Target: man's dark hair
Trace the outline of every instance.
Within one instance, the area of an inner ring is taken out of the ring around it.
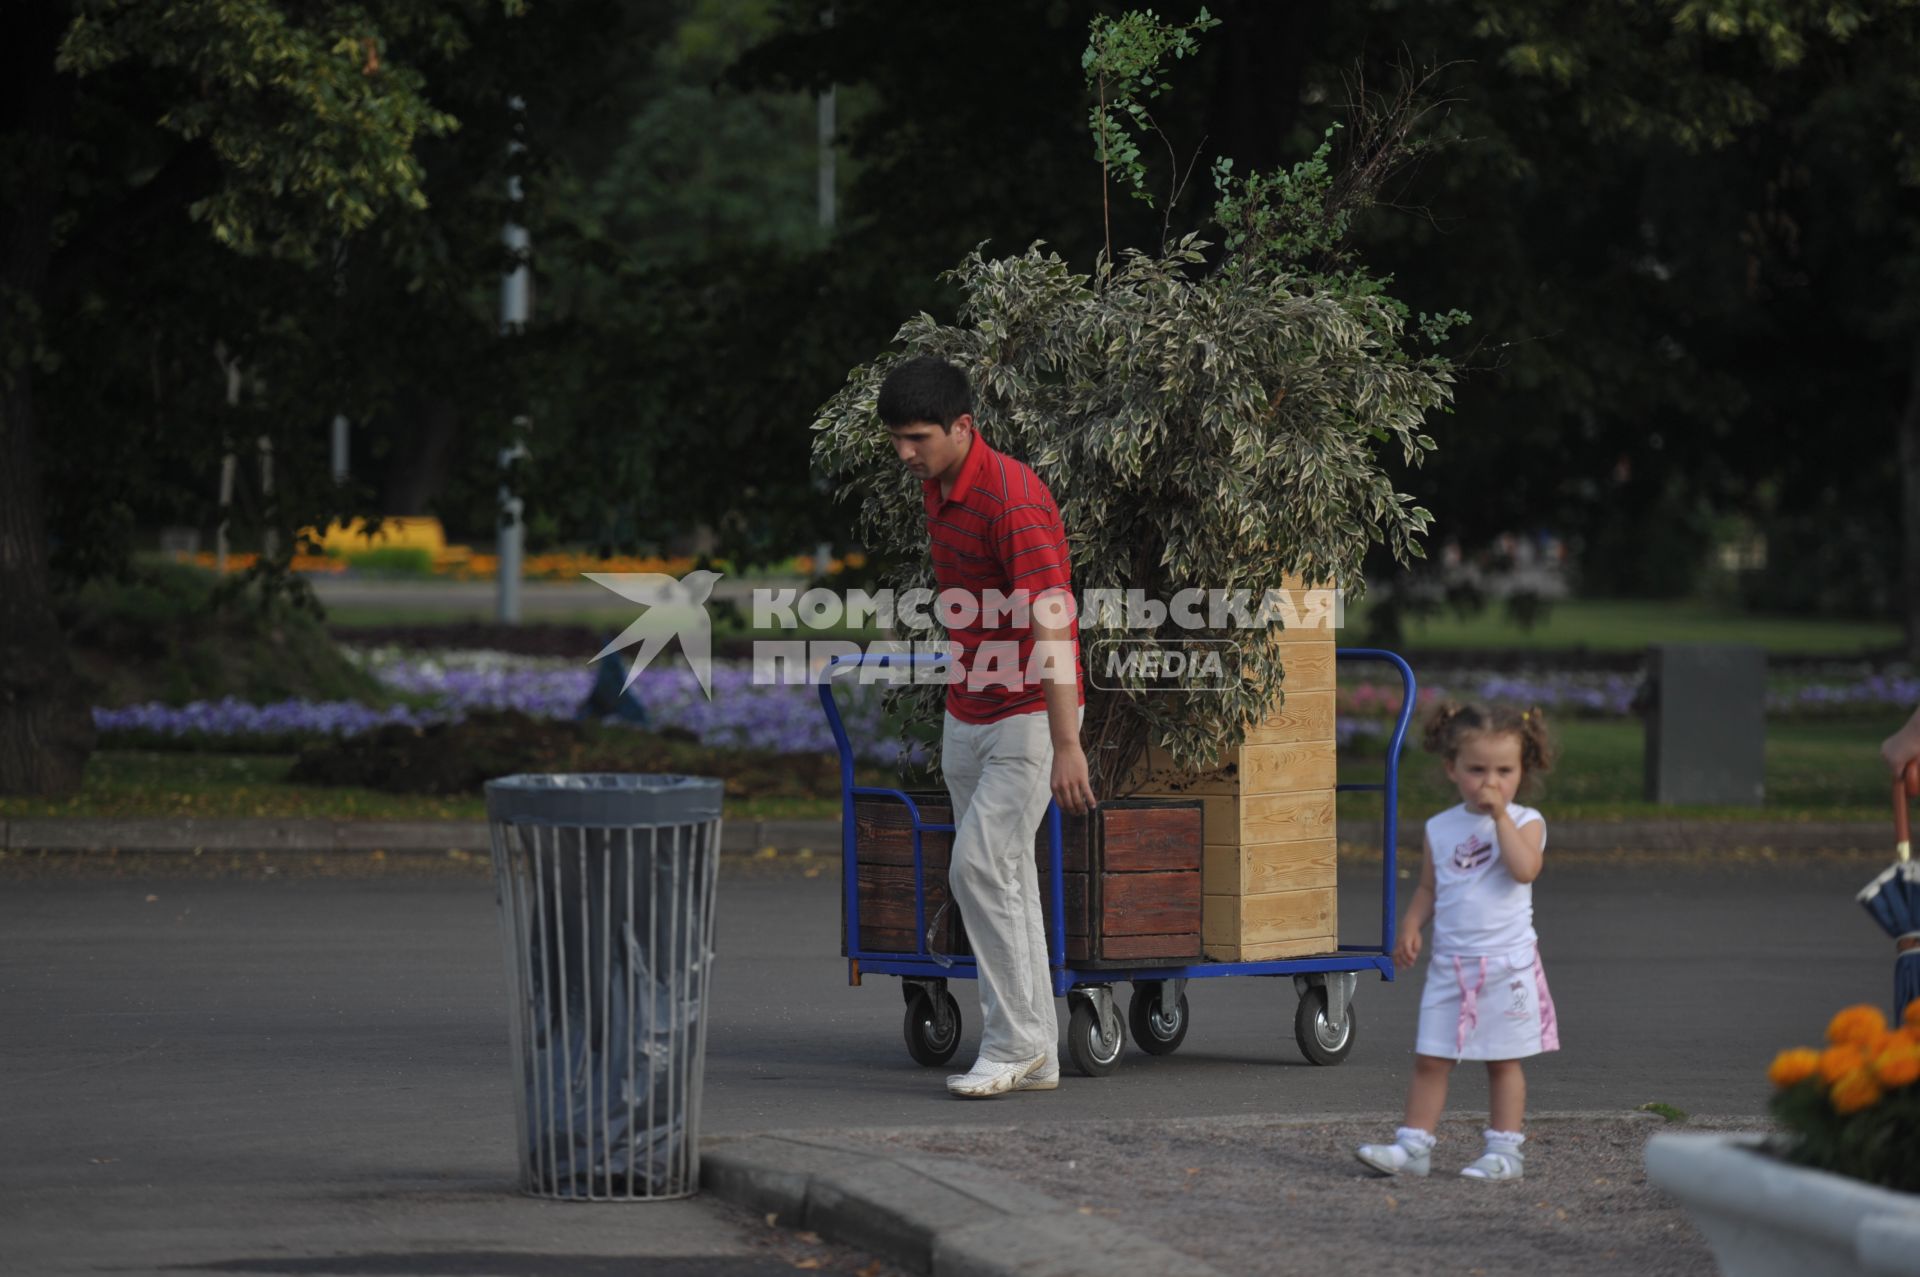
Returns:
[[[966,376],[958,367],[936,356],[922,355],[907,359],[892,369],[882,383],[877,408],[881,420],[891,430],[922,422],[937,424],[949,431],[958,418],[971,413],[971,394]]]

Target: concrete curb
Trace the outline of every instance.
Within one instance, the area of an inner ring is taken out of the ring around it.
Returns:
[[[401,821],[301,819],[157,819],[16,818],[0,821],[0,851],[277,852],[483,852],[491,847],[485,821]],[[722,833],[722,852],[754,852],[770,846],[785,851],[808,849],[828,853],[839,851],[838,821],[725,821]]]
[[[1218,1270],[1112,1222],[1087,1215],[1043,1195],[1015,1187],[969,1163],[910,1155],[889,1156],[820,1137],[761,1135],[713,1142],[702,1150],[702,1187],[726,1200],[873,1253],[932,1277],[1219,1277]]]

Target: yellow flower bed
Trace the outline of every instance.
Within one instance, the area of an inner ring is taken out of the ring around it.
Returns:
[[[447,543],[439,519],[403,517],[384,519],[379,531],[370,534],[363,520],[331,524],[324,533],[312,528],[301,529],[299,545],[323,552],[295,554],[291,562],[292,570],[304,573],[339,574],[353,566],[356,556],[397,550],[421,552],[430,557],[432,574],[456,580],[492,580],[498,575],[497,555],[477,553],[467,546]],[[589,553],[559,552],[530,555],[523,560],[523,578],[537,580],[572,580],[584,573],[654,573],[680,577],[699,563],[695,556],[601,556]],[[814,576],[814,555],[798,555],[775,567],[775,573],[805,577]],[[856,552],[829,560],[828,575],[866,566],[866,555]],[[257,554],[228,554],[225,570],[242,573],[257,564]],[[214,554],[200,553],[180,559],[211,571],[218,567]]]

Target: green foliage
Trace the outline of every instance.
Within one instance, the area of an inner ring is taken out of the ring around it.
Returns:
[[[1160,133],[1146,105],[1172,87],[1163,78],[1162,65],[1169,56],[1179,61],[1198,52],[1197,34],[1221,25],[1203,6],[1192,23],[1175,24],[1162,21],[1151,9],[1129,11],[1116,18],[1100,16],[1091,21],[1089,42],[1081,60],[1087,86],[1096,93],[1096,103],[1089,113],[1089,123],[1104,178],[1117,177],[1135,198],[1153,205],[1153,195],[1146,187],[1147,172],[1139,145],[1148,133]],[[1177,183],[1168,201],[1178,198]]]
[[[976,421],[992,444],[1030,462],[1061,505],[1080,591],[1137,589],[1165,601],[1184,588],[1246,590],[1256,606],[1290,577],[1358,586],[1366,550],[1378,542],[1401,560],[1415,557],[1431,516],[1394,488],[1382,467],[1381,453],[1413,466],[1432,444],[1421,430],[1425,413],[1448,402],[1451,378],[1444,361],[1407,356],[1405,310],[1386,297],[1384,284],[1356,267],[1319,277],[1262,241],[1247,240],[1224,268],[1207,270],[1203,241],[1189,234],[1161,254],[1130,252],[1094,277],[1074,273],[1062,258],[1035,245],[1019,256],[991,260],[978,250],[945,277],[962,295],[957,324],[944,325],[924,313],[903,325],[897,338],[909,354],[933,353],[956,362],[974,382]],[[1141,687],[1089,697],[1088,730],[1099,792],[1111,792],[1149,737],[1183,763],[1207,766],[1279,702],[1283,669],[1268,628],[1184,631],[1167,622],[1162,635],[1231,641],[1246,679],[1230,693],[1149,694]],[[816,463],[858,507],[861,534],[884,559],[904,565],[896,588],[931,585],[919,488],[899,467],[874,413],[880,384],[895,360],[885,357],[857,368],[814,423]],[[1327,219],[1322,189],[1307,182],[1297,190],[1297,220]],[[937,696],[920,696],[920,716],[937,714]],[[1082,617],[1083,632],[1092,636],[1101,618]]]
[[[365,230],[390,206],[425,208],[424,175],[414,150],[422,138],[446,135],[457,125],[452,116],[431,106],[421,69],[380,58],[389,39],[415,39],[440,58],[455,55],[465,42],[459,17],[481,7],[481,0],[467,0],[452,11],[410,4],[324,6],[305,13],[268,0],[172,0],[164,5],[127,0],[84,0],[60,46],[56,67],[79,76],[124,75],[137,69],[160,73],[182,88],[158,118],[159,127],[188,143],[204,142],[217,159],[225,180],[192,204],[191,214],[228,248],[312,261],[334,237]],[[503,0],[507,11],[520,12],[522,0]]]
[[[1672,1105],[1661,1102],[1649,1102],[1638,1106],[1638,1111],[1647,1112],[1661,1117],[1663,1121],[1669,1124],[1684,1124],[1688,1119],[1688,1113]]]
[[[411,577],[426,577],[432,574],[435,560],[431,551],[423,547],[386,546],[346,552],[340,556],[357,572],[386,576]]]
[[[143,564],[123,578],[92,581],[57,599],[57,612],[94,706],[118,706],[156,700],[176,705],[231,696],[261,704],[290,699],[358,700],[379,706],[392,699],[378,681],[346,657],[314,616],[293,607],[272,593],[224,591],[210,573],[173,564]]]
[[[1212,173],[1218,197],[1212,215],[1226,230],[1223,244],[1235,256],[1267,263],[1313,262],[1331,256],[1348,235],[1352,211],[1333,205],[1333,172],[1330,160],[1339,123],[1330,124],[1313,154],[1289,168],[1266,174],[1254,173],[1241,180],[1233,177],[1233,159],[1224,155],[1216,160]]]
[[[1817,1076],[1777,1091],[1770,1103],[1771,1115],[1789,1133],[1775,1145],[1780,1153],[1794,1163],[1898,1191],[1920,1192],[1920,1159],[1913,1154],[1920,1145],[1920,1086],[1911,1084],[1889,1092],[1874,1103],[1849,1114],[1837,1112],[1826,1087]]]

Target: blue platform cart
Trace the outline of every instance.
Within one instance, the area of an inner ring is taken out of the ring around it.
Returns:
[[[1402,678],[1403,695],[1380,782],[1337,784],[1336,790],[1384,793],[1381,936],[1379,944],[1338,944],[1334,952],[1280,960],[1141,967],[1073,967],[1066,958],[1062,815],[1050,801],[1045,818],[1051,852],[1047,883],[1052,905],[1048,941],[1054,993],[1069,1000],[1068,1054],[1082,1074],[1104,1077],[1118,1067],[1130,1026],[1136,1045],[1153,1055],[1171,1054],[1183,1042],[1191,1019],[1184,987],[1191,980],[1232,976],[1291,977],[1298,1000],[1294,1036],[1305,1058],[1318,1065],[1337,1065],[1350,1053],[1357,1033],[1352,1001],[1360,973],[1377,972],[1384,981],[1395,977],[1392,949],[1395,934],[1398,760],[1415,701],[1416,679],[1404,658],[1384,649],[1342,648],[1335,653],[1341,661],[1375,661],[1392,665]],[[854,785],[854,754],[834,695],[833,676],[861,665],[896,666],[937,659],[923,655],[873,653],[835,657],[820,682],[819,693],[839,754],[842,804],[842,869],[849,980],[857,986],[865,975],[899,976],[907,1006],[904,1032],[910,1055],[925,1066],[944,1065],[958,1048],[962,1020],[948,980],[978,978],[974,959],[929,950],[922,840],[927,832],[952,832],[954,825],[925,822],[913,798],[900,789]],[[854,800],[858,797],[891,797],[904,805],[911,819],[917,952],[869,952],[862,947],[856,862]],[[1133,986],[1124,1023],[1113,990],[1121,982]]]

